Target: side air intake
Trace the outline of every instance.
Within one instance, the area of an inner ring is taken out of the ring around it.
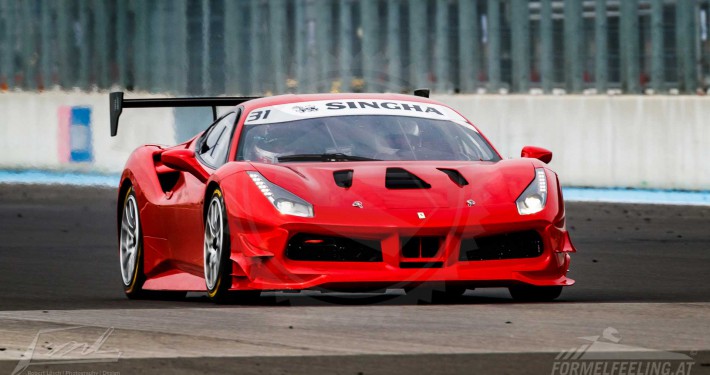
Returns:
[[[432,186],[417,176],[406,170],[401,168],[387,168],[386,173],[386,181],[385,179],[386,188],[391,189],[428,189]]]
[[[461,242],[459,261],[478,261],[529,258],[537,257],[542,255],[544,250],[543,240],[537,232],[533,230],[508,233],[483,237],[469,238],[463,238]]]
[[[468,182],[464,177],[458,170],[452,169],[438,168],[440,171],[448,175],[448,176],[451,180],[453,182],[460,187],[462,187],[469,184],[468,183]]]
[[[333,174],[334,180],[337,186],[344,188],[348,188],[352,186],[353,170],[340,170],[338,171],[334,171]]]

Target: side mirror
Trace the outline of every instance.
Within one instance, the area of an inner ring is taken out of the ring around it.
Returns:
[[[203,183],[207,182],[209,175],[199,164],[195,157],[195,153],[193,151],[186,149],[170,149],[161,153],[161,160],[163,164],[170,168],[180,171],[188,172],[197,178]]]
[[[530,146],[524,146],[521,152],[521,157],[526,158],[535,158],[545,163],[549,163],[552,159],[552,152],[546,149],[540,147]]]

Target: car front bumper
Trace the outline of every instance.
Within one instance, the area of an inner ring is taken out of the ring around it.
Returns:
[[[495,286],[507,286],[521,283],[538,286],[571,286],[575,281],[566,276],[570,262],[569,252],[575,252],[564,224],[564,216],[558,212],[546,212],[521,218],[513,205],[499,205],[462,213],[462,209],[445,209],[431,210],[425,213],[426,219],[420,219],[417,210],[378,211],[374,212],[356,211],[343,219],[343,212],[324,212],[321,217],[340,217],[340,220],[292,219],[262,221],[258,217],[230,218],[230,227],[232,235],[232,290],[297,290],[317,288],[328,289],[355,289],[374,286],[406,287],[415,284],[435,282],[454,283],[470,287]],[[286,251],[289,240],[300,233],[339,237],[380,243],[381,261],[338,261],[296,260],[289,258]],[[472,260],[461,259],[462,240],[520,232],[534,230],[542,241],[541,255],[508,259]],[[435,255],[416,258],[404,257],[403,242],[417,236],[441,238],[441,245]]]

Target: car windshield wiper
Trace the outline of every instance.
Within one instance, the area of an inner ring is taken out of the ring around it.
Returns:
[[[371,158],[358,156],[348,155],[341,153],[325,153],[323,154],[304,154],[286,155],[278,157],[279,162],[313,161],[333,162],[342,161],[376,161],[380,160]]]

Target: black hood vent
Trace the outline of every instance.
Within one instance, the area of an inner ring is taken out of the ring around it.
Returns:
[[[469,184],[468,183],[468,182],[464,177],[458,170],[452,169],[438,168],[440,171],[448,175],[448,176],[451,180],[453,182],[460,187],[462,187]]]
[[[344,188],[348,188],[352,186],[353,170],[341,170],[333,172],[334,180],[337,186]]]
[[[391,189],[428,189],[432,186],[417,176],[406,170],[401,168],[387,168],[386,173],[386,188]]]

